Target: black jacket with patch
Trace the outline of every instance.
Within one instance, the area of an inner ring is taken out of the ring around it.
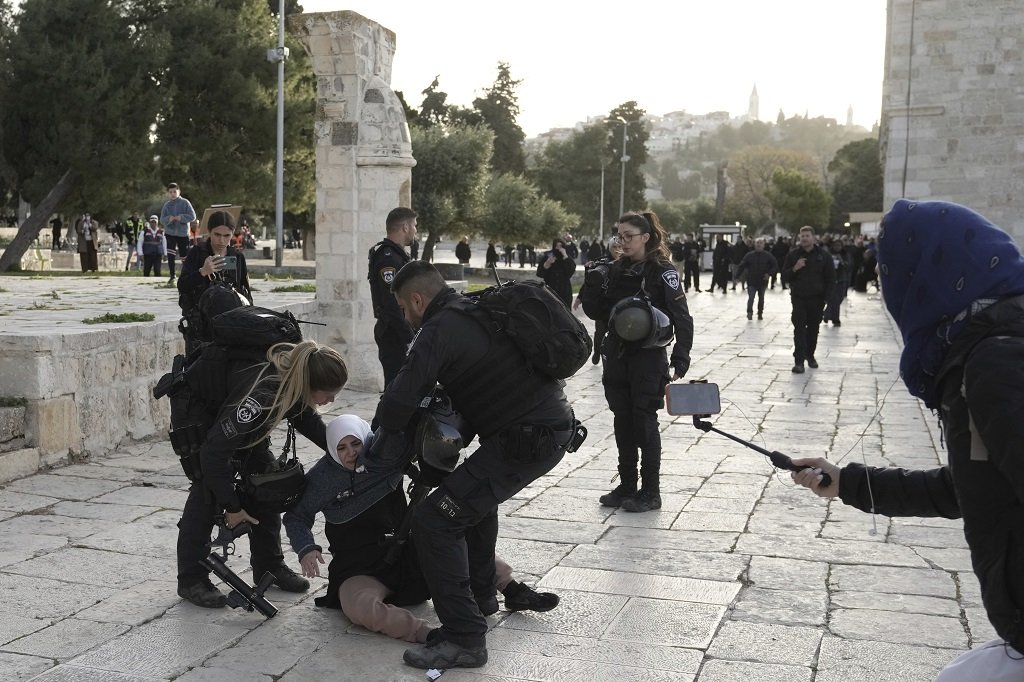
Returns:
[[[406,344],[412,339],[412,332],[390,288],[395,275],[411,259],[409,255],[400,245],[386,238],[371,248],[368,258],[368,279],[370,286],[374,317],[391,331],[399,335]]]

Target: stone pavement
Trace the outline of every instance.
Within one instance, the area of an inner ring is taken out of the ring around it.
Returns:
[[[589,365],[568,383],[567,393],[591,434],[582,449],[502,506],[499,551],[525,580],[561,594],[561,606],[545,614],[498,612],[488,639],[490,661],[483,669],[446,671],[445,682],[496,680],[698,682],[741,680],[799,682],[924,681],[960,652],[995,635],[985,617],[959,521],[873,517],[817,498],[774,471],[763,457],[718,435],[698,432],[688,418],[663,418],[663,510],[634,515],[599,507],[597,497],[615,485],[616,454],[598,368]],[[406,644],[353,627],[339,612],[316,609],[311,600],[325,580],[306,596],[267,591],[282,611],[270,621],[255,613],[198,609],[175,596],[175,524],[186,495],[185,481],[167,442],[156,440],[126,446],[112,456],[23,478],[0,486],[0,680],[129,682],[147,680],[216,681],[425,680],[424,673],[400,662]],[[793,376],[788,296],[770,290],[764,322],[745,320],[745,294],[695,294],[689,297],[697,328],[691,375],[721,384],[724,412],[712,421],[723,430],[795,456],[823,455],[917,467],[936,466],[943,458],[933,420],[896,380],[899,341],[876,293],[851,295],[842,328],[822,328],[817,370]],[[328,412],[371,414],[378,395],[345,391]],[[241,573],[249,551],[243,539],[229,564]],[[305,441],[299,453],[309,463],[320,455]],[[429,603],[418,611],[433,618]]]

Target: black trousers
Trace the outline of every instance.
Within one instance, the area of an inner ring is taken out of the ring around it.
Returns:
[[[215,516],[223,512],[213,501],[200,481],[192,484],[178,525],[179,531],[177,542],[178,581],[180,585],[191,585],[209,577],[209,571],[198,563],[209,554],[206,546],[211,539]],[[254,580],[258,580],[265,571],[284,565],[284,560],[280,538],[281,514],[256,505],[242,503],[245,510],[259,521],[259,525],[253,525],[249,535],[250,563],[254,572]],[[266,471],[273,457],[269,450],[251,452],[245,459],[245,469],[254,472]]]
[[[190,247],[190,241],[188,236],[179,236],[165,235],[168,252],[167,257],[171,278],[176,277],[176,258],[181,258],[183,262]]]
[[[408,349],[408,341],[405,336],[398,333],[387,323],[378,319],[374,327],[374,337],[378,350],[378,357],[383,370],[385,387],[391,382],[398,373],[404,363]]]
[[[494,553],[498,529],[497,509],[500,504],[549,471],[561,460],[572,431],[555,431],[555,441],[561,445],[545,455],[526,462],[506,450],[501,436],[488,438],[430,494],[414,513],[412,533],[420,565],[440,621],[443,638],[464,647],[484,646],[487,624],[476,603],[476,598],[493,595],[495,578]]]
[[[664,390],[669,381],[667,351],[663,348],[628,350],[619,356],[619,341],[613,337],[607,337],[605,342],[603,383],[606,399],[613,414],[613,426],[618,455],[618,470],[621,483],[628,485],[636,483],[642,473],[642,488],[654,492],[660,491],[661,438],[656,412],[664,406]]]
[[[767,281],[761,280],[759,284],[756,282],[748,282],[747,285],[748,298],[746,310],[748,314],[752,314],[755,295],[757,296],[757,311],[759,315],[763,313],[764,307],[764,297],[766,289],[768,285]]]
[[[823,295],[798,296],[791,295],[792,313],[791,320],[794,327],[794,358],[797,364],[802,363],[815,354],[820,325],[822,321],[825,302]]]
[[[689,291],[691,286],[691,282],[696,291],[700,291],[700,264],[697,262],[684,261],[684,286],[686,291]]]

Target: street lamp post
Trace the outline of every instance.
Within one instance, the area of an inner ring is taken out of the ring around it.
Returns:
[[[621,116],[616,116],[613,120],[621,122],[623,126],[622,149],[621,161],[620,190],[619,215],[624,215],[624,198],[625,180],[626,164],[630,159],[626,149],[627,139],[627,131],[629,122]]]
[[[283,266],[283,176],[284,154],[284,63],[289,54],[289,50],[285,45],[285,33],[284,0],[279,0],[278,14],[279,28],[279,39],[278,46],[267,51],[267,60],[278,65],[277,137],[276,164],[276,209],[275,213],[276,225],[276,246],[275,265],[279,268]]]

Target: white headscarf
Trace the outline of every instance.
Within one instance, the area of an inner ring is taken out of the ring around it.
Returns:
[[[326,439],[327,443],[327,451],[336,462],[341,463],[337,453],[337,445],[344,438],[348,436],[355,436],[360,442],[365,443],[371,432],[370,424],[358,416],[351,414],[345,414],[334,418],[328,423]]]

